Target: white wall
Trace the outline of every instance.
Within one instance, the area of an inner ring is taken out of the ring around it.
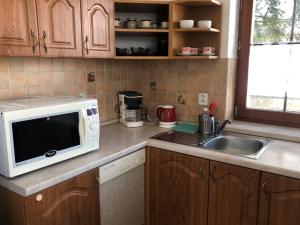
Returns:
[[[238,30],[239,10],[240,0],[221,0],[219,1],[223,3],[222,20],[222,24],[221,33],[222,31],[221,40],[221,58],[236,58],[237,56],[237,50]]]

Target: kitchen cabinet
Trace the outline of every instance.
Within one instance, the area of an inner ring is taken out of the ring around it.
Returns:
[[[81,21],[81,7],[80,0],[36,0],[37,4],[38,25],[39,29],[40,44],[40,48],[41,56],[73,57],[81,57],[82,55]]]
[[[83,53],[84,57],[112,58],[114,55],[114,20],[114,4],[112,0],[81,0],[82,20],[82,29],[83,49]]]
[[[154,148],[150,148],[150,172],[151,176],[150,181],[150,220],[152,225],[203,225],[207,224],[208,183],[209,161],[195,157],[185,155]]]
[[[227,225],[256,225],[257,217],[259,186],[260,172],[254,170],[217,162],[210,161],[210,170],[211,172],[209,186],[209,200],[208,221],[208,225],[220,225],[218,224]]]
[[[300,180],[267,173],[262,173],[261,184],[260,199],[259,214],[258,225],[300,225],[300,218],[299,214],[300,210]]]
[[[251,225],[256,225],[258,204],[260,175],[260,171],[240,167],[208,160],[155,148],[149,148],[147,156],[146,176],[151,176],[146,183],[150,188],[146,189],[146,216],[147,225],[164,225],[168,224],[177,225]]]
[[[0,56],[32,56],[39,55],[38,40],[37,24],[36,13],[36,9],[35,0],[1,0],[0,3]]]
[[[2,204],[0,208],[1,224],[10,225],[61,225],[100,225],[99,192],[99,186],[96,177],[98,177],[98,170],[96,169],[56,185],[43,191],[28,197],[23,197],[16,194],[3,188],[0,188],[0,194],[1,200],[5,202],[6,206]]]

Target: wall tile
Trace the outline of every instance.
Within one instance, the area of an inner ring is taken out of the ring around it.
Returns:
[[[39,58],[39,71],[42,72],[47,72],[52,71],[52,59],[50,58]]]
[[[0,72],[8,72],[9,66],[8,62],[8,58],[0,58]]]
[[[39,73],[32,72],[28,72],[26,75],[27,79],[27,87],[39,87],[40,85],[40,77]]]
[[[24,70],[24,58],[18,57],[13,57],[9,58],[9,71],[12,72],[23,72]]]
[[[38,58],[32,57],[27,57],[29,58],[25,58],[24,61],[24,71],[27,72],[37,72],[39,71],[39,67]]]
[[[0,73],[0,89],[9,89],[10,87],[10,82],[9,73],[1,72]]]
[[[14,89],[11,89],[11,95],[13,99],[18,98],[26,97],[27,95],[27,88],[18,88]]]
[[[10,76],[11,82],[11,88],[13,89],[22,88],[26,88],[27,84],[26,73],[22,72],[13,72],[13,74],[12,72]]]

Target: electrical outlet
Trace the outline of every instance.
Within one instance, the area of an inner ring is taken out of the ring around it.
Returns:
[[[198,98],[198,104],[202,106],[207,106],[208,104],[208,93],[199,93]]]

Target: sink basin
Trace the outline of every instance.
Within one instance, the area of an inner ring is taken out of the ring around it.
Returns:
[[[213,138],[205,143],[203,146],[206,149],[213,150],[225,153],[243,156],[256,159],[267,149],[271,142],[270,140],[264,139],[260,139],[253,137],[246,136],[248,137],[246,137],[227,134],[223,135]]]

